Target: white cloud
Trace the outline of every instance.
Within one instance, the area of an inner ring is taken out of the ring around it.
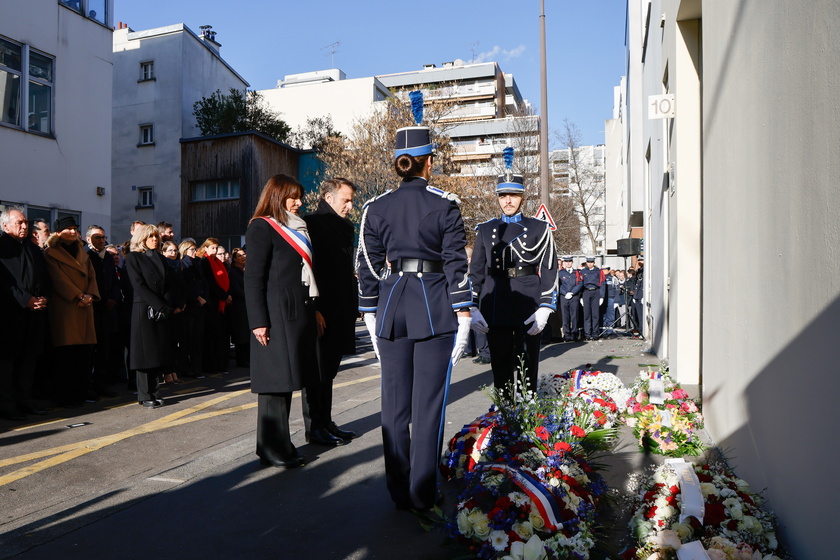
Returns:
[[[473,62],[478,63],[493,61],[506,61],[520,56],[526,51],[526,46],[522,44],[511,50],[504,49],[498,46],[494,46],[491,50],[477,54]]]

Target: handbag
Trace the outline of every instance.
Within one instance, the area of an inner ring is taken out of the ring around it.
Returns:
[[[151,306],[147,306],[147,315],[149,320],[157,322],[164,320],[168,317],[161,311],[155,311]]]

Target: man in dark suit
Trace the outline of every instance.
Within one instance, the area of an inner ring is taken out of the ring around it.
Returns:
[[[496,191],[503,216],[479,225],[470,270],[474,303],[477,307],[472,314],[474,330],[487,332],[495,389],[506,392],[514,382],[516,371],[523,367],[521,383],[532,391],[536,391],[541,333],[551,313],[556,310],[557,288],[557,260],[552,233],[547,222],[523,216],[521,211],[524,195],[524,188],[521,176],[509,174],[500,178]]]
[[[6,419],[17,420],[23,419],[26,414],[44,414],[45,410],[37,406],[32,399],[32,387],[38,356],[43,353],[47,334],[47,318],[46,313],[49,278],[41,250],[29,239],[28,224],[21,208],[5,208],[0,215],[0,222],[3,232],[0,236],[0,318],[0,416]]]
[[[120,394],[108,387],[109,383],[116,380],[116,373],[111,366],[111,347],[117,343],[116,336],[118,329],[118,306],[123,301],[116,266],[113,258],[106,250],[107,239],[104,229],[97,225],[89,225],[86,232],[86,249],[95,273],[100,293],[100,300],[93,303],[97,342],[95,350],[92,379],[93,383],[93,390],[97,396],[114,397]]]
[[[317,308],[324,320],[324,328],[317,341],[320,381],[317,391],[304,389],[306,398],[302,399],[304,409],[305,431],[310,442],[326,445],[337,445],[333,437],[349,442],[355,435],[352,431],[342,430],[333,422],[331,414],[333,381],[337,374],[343,355],[355,354],[355,324],[358,314],[356,302],[357,292],[354,265],[354,228],[347,216],[351,209],[357,187],[347,179],[337,178],[324,181],[320,193],[321,197],[316,211],[304,217],[312,243],[314,276],[319,289]],[[325,427],[327,434],[320,433],[314,434],[310,431],[311,423],[309,401],[316,399],[322,417],[317,423]]]

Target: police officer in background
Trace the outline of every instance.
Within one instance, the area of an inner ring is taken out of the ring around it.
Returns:
[[[570,256],[562,256],[562,267],[558,273],[558,291],[559,291],[564,341],[569,342],[576,340],[579,320],[578,316],[580,300],[580,294],[583,288],[582,277],[578,271],[573,268],[573,258]]]
[[[594,265],[595,257],[586,257],[586,266],[580,271],[583,281],[582,303],[584,324],[583,323],[584,336],[587,341],[593,340],[598,336],[600,329],[600,307],[603,303],[605,295],[604,277],[602,271]]]
[[[515,372],[520,366],[520,359],[524,358],[524,384],[532,391],[536,390],[541,332],[545,326],[551,313],[556,310],[557,284],[556,256],[553,237],[548,223],[534,218],[524,217],[521,211],[525,192],[521,176],[513,175],[508,168],[507,176],[500,176],[496,190],[502,215],[479,225],[470,270],[475,308],[472,313],[473,329],[487,332],[495,388],[499,391],[506,390],[514,381]],[[505,162],[509,169],[512,162],[512,148],[505,148]]]
[[[399,128],[396,135],[395,170],[403,179],[398,189],[387,192],[365,204],[360,227],[358,260],[359,282],[359,309],[377,346],[381,364],[381,416],[387,488],[398,509],[428,510],[435,505],[437,467],[441,454],[446,397],[451,369],[463,353],[469,335],[471,295],[467,270],[465,230],[456,197],[429,185],[434,155],[428,126]],[[412,110],[418,123],[422,122],[422,96],[412,91]]]

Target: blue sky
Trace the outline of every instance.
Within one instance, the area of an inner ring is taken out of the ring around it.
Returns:
[[[115,22],[124,22],[136,31],[183,22],[198,34],[200,25],[211,24],[222,46],[221,55],[250,83],[252,89],[271,89],[284,75],[332,68],[330,44],[338,42],[333,64],[351,78],[415,70],[429,64],[456,60],[497,61],[504,72],[513,73],[523,96],[539,110],[540,90],[539,0],[511,1],[485,0],[481,2],[460,0],[417,2],[413,3],[375,0],[356,2],[328,0],[291,1],[287,0],[254,0],[238,2],[211,0],[115,0]],[[545,0],[547,42],[549,137],[552,147],[558,147],[553,132],[560,129],[566,116],[581,128],[583,144],[604,143],[604,120],[612,117],[613,89],[625,71],[625,0]]]

